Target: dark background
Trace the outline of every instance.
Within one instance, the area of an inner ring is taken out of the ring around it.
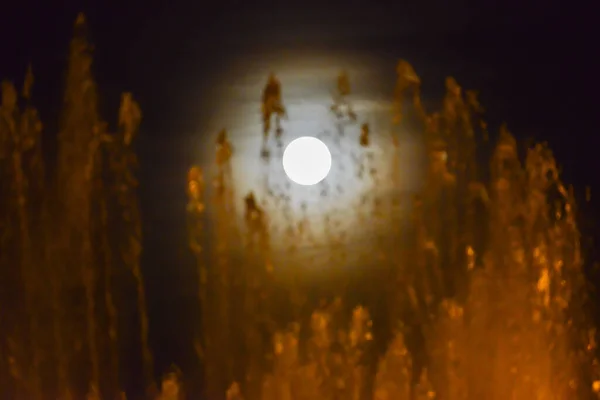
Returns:
[[[142,106],[144,120],[139,140],[141,195],[144,224],[143,268],[148,290],[151,339],[158,375],[173,362],[185,368],[196,363],[191,341],[195,302],[194,270],[186,251],[184,178],[187,169],[198,153],[186,146],[216,106],[211,100],[211,84],[233,56],[300,47],[336,48],[409,60],[422,75],[424,96],[442,96],[444,76],[453,75],[464,87],[479,89],[493,127],[504,120],[520,140],[529,137],[549,141],[563,170],[563,178],[582,192],[587,184],[597,187],[597,100],[598,74],[593,11],[573,2],[430,0],[425,1],[283,2],[222,1],[218,2],[185,1],[173,2],[109,1],[93,3],[13,1],[0,7],[0,76],[20,83],[28,63],[32,63],[36,80],[33,97],[45,123],[48,154],[52,153],[62,92],[64,72],[73,22],[79,10],[87,13],[91,40],[96,46],[95,72],[100,89],[103,116],[114,126],[121,91],[132,91]],[[586,233],[596,214],[591,204],[582,204]]]

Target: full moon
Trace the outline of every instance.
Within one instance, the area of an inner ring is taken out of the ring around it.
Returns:
[[[300,185],[307,186],[315,185],[323,180],[329,174],[332,164],[332,159],[330,151],[324,142],[314,137],[307,136],[298,138],[289,143],[284,152],[282,161],[284,170],[289,179]]]

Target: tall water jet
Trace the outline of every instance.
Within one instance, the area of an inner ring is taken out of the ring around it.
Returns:
[[[13,348],[8,354],[13,375],[23,387],[16,391],[29,390],[29,395],[36,400],[41,398],[43,360],[45,356],[43,338],[40,331],[44,325],[41,320],[47,310],[43,309],[44,294],[41,277],[44,272],[42,267],[43,249],[41,245],[40,224],[43,191],[44,171],[41,155],[41,124],[37,111],[30,103],[30,94],[33,81],[33,75],[29,67],[25,80],[22,96],[26,103],[23,111],[18,108],[18,95],[13,85],[3,81],[2,90],[2,103],[0,107],[0,136],[5,147],[2,155],[4,160],[10,186],[6,188],[9,202],[6,206],[7,227],[12,226],[15,233],[12,238],[15,251],[20,256],[16,265],[11,266],[21,275],[17,280],[3,279],[7,285],[23,288],[23,298],[13,298],[13,302],[24,302],[25,306],[21,311],[28,319],[16,322],[21,326],[12,333]],[[4,248],[0,251],[10,253],[10,248]],[[6,326],[9,330],[11,325],[8,320]]]
[[[141,240],[141,217],[139,207],[139,202],[136,190],[138,184],[134,170],[137,165],[136,155],[131,146],[134,138],[138,132],[142,116],[139,105],[134,101],[131,93],[123,93],[119,114],[119,131],[114,140],[112,149],[111,166],[115,177],[116,197],[119,205],[118,209],[121,219],[121,227],[124,234],[120,248],[121,256],[127,270],[133,277],[135,285],[137,312],[139,316],[140,343],[142,355],[144,385],[149,386],[153,380],[153,360],[148,341],[148,321],[145,288],[140,263],[140,257],[142,249]]]
[[[63,275],[67,297],[64,304],[68,310],[65,314],[68,341],[75,344],[75,351],[70,351],[69,368],[73,381],[80,385],[98,387],[99,379],[99,365],[97,347],[94,287],[97,279],[93,262],[91,228],[91,206],[92,178],[97,167],[98,157],[97,151],[100,139],[102,123],[98,114],[96,86],[91,71],[92,60],[91,47],[87,41],[85,19],[83,15],[79,15],[75,24],[75,32],[70,48],[64,99],[64,107],[59,136],[57,179],[61,216],[56,222],[60,229],[60,259],[57,263],[62,265],[57,273]],[[83,310],[76,308],[82,304],[86,308]],[[89,363],[90,369],[80,367]],[[87,355],[81,353],[84,348]]]

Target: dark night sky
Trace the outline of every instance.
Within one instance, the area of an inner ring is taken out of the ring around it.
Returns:
[[[305,2],[277,2],[268,8],[263,2],[222,1],[218,2],[184,1],[172,2],[110,1],[93,3],[16,1],[0,10],[0,77],[21,81],[27,63],[32,62],[36,79],[34,99],[50,132],[55,130],[67,50],[73,22],[80,9],[89,16],[91,39],[96,46],[95,70],[101,93],[104,116],[114,125],[120,91],[133,91],[145,114],[138,145],[141,158],[141,189],[145,231],[144,269],[148,283],[153,341],[160,368],[173,361],[184,365],[191,362],[191,350],[185,340],[174,341],[172,331],[189,331],[190,310],[181,306],[194,295],[192,270],[186,263],[184,220],[184,176],[195,155],[186,145],[215,107],[210,98],[211,83],[234,54],[249,54],[295,47],[339,48],[404,58],[409,61],[434,66],[423,78],[425,94],[440,92],[444,76],[451,74],[467,87],[480,89],[483,104],[489,109],[491,121],[507,120],[517,135],[549,140],[556,152],[567,181],[582,185],[596,182],[596,148],[589,145],[598,129],[592,118],[597,112],[595,65],[591,11],[576,8],[573,2],[440,0],[383,2],[369,1],[330,2],[313,0]]]

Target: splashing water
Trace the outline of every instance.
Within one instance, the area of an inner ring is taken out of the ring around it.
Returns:
[[[218,249],[211,253],[220,263],[212,279],[201,282],[202,293],[213,290],[213,298],[202,302],[205,311],[220,304],[223,314],[211,321],[202,340],[208,346],[216,339],[222,340],[212,357],[228,357],[229,369],[215,361],[208,392],[217,398],[224,393],[223,382],[238,381],[227,390],[227,399],[267,400],[342,399],[552,399],[597,398],[600,386],[595,350],[595,332],[588,320],[584,305],[586,295],[573,192],[559,180],[555,159],[543,143],[529,149],[522,164],[514,137],[502,125],[496,145],[489,145],[487,127],[481,116],[482,109],[473,92],[464,93],[452,77],[446,80],[447,94],[440,113],[425,114],[419,96],[420,79],[409,64],[401,60],[392,117],[396,131],[389,139],[389,146],[398,145],[399,132],[416,131],[424,147],[424,184],[408,203],[410,217],[393,212],[394,199],[387,202],[364,194],[365,201],[353,211],[369,223],[383,219],[388,227],[383,238],[369,242],[366,256],[348,257],[355,243],[344,241],[344,229],[362,229],[332,224],[329,216],[324,216],[329,272],[308,278],[295,270],[296,253],[291,250],[277,260],[269,244],[270,218],[292,200],[285,188],[270,189],[262,203],[251,207],[259,212],[259,221],[248,219],[245,227],[225,212],[217,212],[217,244],[241,248],[238,255],[226,257]],[[340,142],[355,140],[367,154],[372,133],[364,123],[358,133],[354,127],[359,118],[348,101],[349,84],[344,73],[343,86],[331,107],[338,122],[345,122]],[[215,198],[215,210],[225,210],[235,203],[234,183],[220,178],[224,188]],[[284,224],[288,224],[292,243],[298,242],[306,221],[301,214],[287,213]],[[395,182],[393,166],[376,178],[374,173],[355,178]],[[224,303],[249,292],[244,308]],[[224,339],[225,329],[237,325],[245,334]],[[369,273],[344,270],[348,262],[369,267]],[[204,201],[198,193],[191,196],[191,211]],[[382,163],[397,164],[398,151]],[[488,166],[483,161],[486,147],[492,151]],[[315,285],[328,288],[311,295]],[[357,158],[354,162],[363,165],[368,158]],[[225,300],[219,290],[229,290]]]
[[[586,290],[573,190],[561,182],[553,155],[543,143],[533,147],[520,159],[516,141],[504,125],[492,145],[474,92],[464,92],[452,77],[446,80],[447,95],[439,112],[425,113],[420,100],[420,79],[410,64],[401,60],[390,122],[391,134],[367,119],[353,100],[349,74],[339,74],[330,117],[334,128],[327,134],[334,157],[351,156],[337,164],[338,186],[356,185],[340,200],[344,187],[317,187],[311,202],[296,204],[295,188],[276,184],[275,151],[265,170],[265,187],[253,193],[239,193],[231,170],[236,151],[223,130],[217,140],[217,171],[212,186],[199,167],[191,168],[188,178],[190,247],[197,260],[203,331],[193,344],[204,368],[206,398],[235,400],[570,399],[600,398],[600,372],[596,354],[596,334],[586,312]],[[3,304],[11,305],[0,310],[0,393],[16,399],[79,399],[126,398],[119,388],[119,376],[129,368],[118,348],[119,336],[130,329],[127,304],[117,304],[116,270],[130,278],[126,291],[135,294],[144,385],[151,381],[153,360],[149,350],[145,292],[139,264],[141,227],[133,170],[136,158],[131,145],[142,115],[130,94],[123,95],[117,133],[109,134],[97,113],[89,47],[83,37],[84,17],[79,16],[70,58],[67,117],[60,141],[58,187],[45,188],[40,135],[43,127],[28,98],[34,76],[29,71],[23,90],[24,109],[19,108],[16,88],[3,83],[0,110],[0,175],[4,197],[0,195],[0,266]],[[273,116],[276,142],[285,138],[285,110],[279,87],[263,114],[265,146],[272,138],[269,118]],[[186,397],[179,370],[166,375],[150,398],[177,400]],[[408,186],[398,172],[408,153],[413,153],[420,185],[407,196],[393,189]],[[206,210],[211,210],[212,226],[206,226]],[[409,139],[418,145],[406,150]]]

